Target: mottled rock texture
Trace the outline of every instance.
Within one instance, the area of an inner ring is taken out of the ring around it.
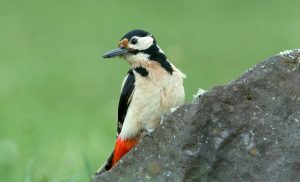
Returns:
[[[122,159],[117,166],[110,171],[98,176],[93,177],[92,181],[217,181],[300,181],[300,50],[284,52],[269,58],[250,69],[235,81],[223,86],[218,86],[207,92],[190,104],[183,105],[165,119],[167,120],[152,133],[144,137],[137,147]]]

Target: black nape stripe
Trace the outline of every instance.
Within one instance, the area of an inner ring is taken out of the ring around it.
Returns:
[[[134,68],[134,70],[142,76],[144,77],[148,76],[149,73],[147,69],[144,68],[139,66],[139,67]]]
[[[167,60],[166,56],[162,53],[158,52],[160,53],[156,54],[150,56],[150,60],[156,61],[160,63],[162,67],[166,69],[170,74],[172,74],[174,70],[173,69],[171,65]]]
[[[156,44],[156,40],[153,45],[147,49],[142,51],[143,52],[150,55],[149,59],[152,61],[156,61],[160,63],[163,68],[171,74],[172,74],[174,70],[173,69],[170,63],[171,62],[168,62],[166,57],[163,53],[159,51],[159,49]]]

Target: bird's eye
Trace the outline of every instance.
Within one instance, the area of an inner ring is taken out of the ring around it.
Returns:
[[[135,38],[133,38],[130,40],[131,44],[135,44],[139,41]]]

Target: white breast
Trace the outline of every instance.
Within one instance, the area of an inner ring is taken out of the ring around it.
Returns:
[[[155,128],[160,122],[160,119],[163,114],[170,112],[170,109],[178,106],[184,103],[184,94],[183,80],[184,76],[173,64],[174,71],[172,75],[169,73],[156,62],[151,62],[151,64],[148,64],[146,68],[150,74],[146,77],[142,77],[139,73],[134,72],[135,76],[135,87],[131,103],[129,107],[124,121],[122,130],[120,134],[122,138],[131,138],[139,134],[140,130],[144,129],[151,130]]]

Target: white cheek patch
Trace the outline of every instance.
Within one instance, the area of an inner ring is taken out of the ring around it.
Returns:
[[[131,44],[129,46],[130,48],[138,50],[145,50],[149,48],[153,43],[153,41],[154,41],[152,37],[148,36],[144,37],[134,37],[137,38],[138,42],[135,45]]]

